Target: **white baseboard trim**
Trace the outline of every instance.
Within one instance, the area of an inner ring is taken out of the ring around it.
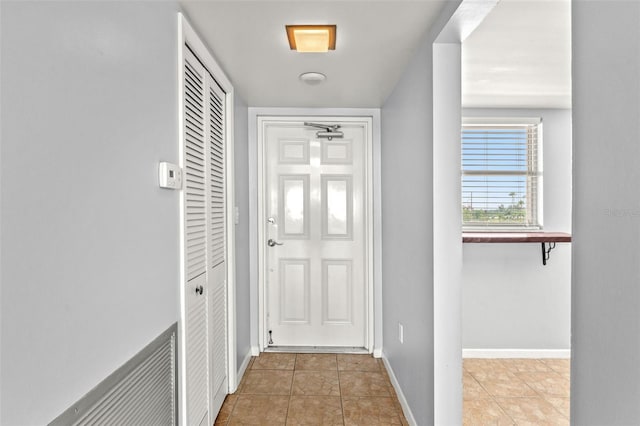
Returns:
[[[258,346],[252,346],[251,349],[251,355],[254,356],[259,356],[260,354],[260,350]]]
[[[381,351],[381,357],[389,375],[389,377],[397,395],[399,401],[403,410],[403,412],[410,426],[417,426],[417,423],[401,388],[399,383],[389,362],[383,351]]]
[[[556,358],[568,359],[571,357],[571,353],[570,349],[463,349],[463,358],[527,358],[531,359]]]
[[[236,383],[236,388],[230,391],[232,392],[229,393],[234,393],[236,392],[241,381],[247,369],[249,364],[252,357],[252,351],[249,351],[245,356],[240,366],[237,374]]]
[[[382,349],[378,348],[374,348],[373,353],[373,357],[376,358],[382,358],[383,354],[382,353]]]

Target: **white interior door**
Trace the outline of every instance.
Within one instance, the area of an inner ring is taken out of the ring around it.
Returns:
[[[181,166],[184,172],[184,187],[182,197],[184,221],[184,263],[185,283],[184,296],[185,348],[185,381],[186,409],[182,419],[189,425],[211,425],[227,393],[226,340],[226,308],[225,183],[224,155],[225,139],[224,94],[201,63],[189,50],[184,49],[183,87],[183,146],[181,150]]]
[[[269,344],[277,346],[324,346],[365,347],[367,331],[366,214],[366,127],[361,123],[340,123],[344,138],[320,139],[316,137],[317,129],[306,127],[301,119],[299,122],[283,122],[265,127],[265,229],[263,242],[265,251],[267,328]]]
[[[226,201],[225,178],[226,174],[225,165],[225,129],[226,125],[225,108],[225,94],[211,76],[207,74],[208,103],[207,107],[208,117],[208,158],[207,162],[208,176],[208,260],[208,298],[210,317],[209,323],[210,329],[209,335],[211,408],[214,417],[221,407],[227,394],[227,320],[226,303],[227,299],[226,262]]]

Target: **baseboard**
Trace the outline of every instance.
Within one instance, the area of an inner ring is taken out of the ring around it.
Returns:
[[[231,393],[235,393],[247,369],[252,357],[252,351],[248,351],[239,368],[237,375],[236,385],[236,389],[233,389]]]
[[[260,354],[260,350],[258,346],[252,346],[251,349],[251,355],[254,356],[259,356]]]
[[[568,359],[571,357],[571,353],[570,349],[463,349],[463,358],[527,358],[531,359],[556,358]]]
[[[382,358],[383,354],[382,353],[382,349],[378,348],[374,348],[373,353],[373,357],[376,358]]]
[[[381,351],[381,357],[389,375],[389,377],[394,388],[399,401],[403,410],[404,415],[408,422],[412,426],[417,426],[417,423],[401,388],[399,383],[389,362],[383,351]]]

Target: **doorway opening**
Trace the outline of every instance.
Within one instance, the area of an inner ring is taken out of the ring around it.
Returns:
[[[486,237],[480,243],[463,243],[461,281],[463,404],[463,424],[503,422],[569,424],[571,296],[571,248],[570,244],[572,191],[571,56],[571,2],[501,1],[493,8],[470,36],[462,41],[462,111],[463,121],[461,143],[462,192],[461,201],[464,242],[470,242],[471,232],[481,230]],[[541,240],[552,241],[553,251],[545,243],[541,260]],[[525,160],[530,169],[518,169],[516,163]],[[551,240],[553,234],[563,234],[563,240]],[[496,241],[496,231],[501,231],[502,242]]]

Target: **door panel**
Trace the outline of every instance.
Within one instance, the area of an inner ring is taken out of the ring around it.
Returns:
[[[186,276],[185,303],[186,380],[187,410],[186,417],[189,424],[199,424],[203,421],[209,422],[209,385],[208,341],[207,270],[207,257],[206,154],[206,72],[194,55],[187,51],[185,56],[184,71],[184,146],[183,165],[185,180],[185,187],[183,192],[185,211],[184,233]]]
[[[265,127],[265,224],[265,244],[267,329],[275,346],[337,346],[360,347],[366,346],[366,225],[365,126],[360,123],[341,123],[345,138],[330,141],[316,138],[316,129],[305,127],[302,121],[273,123]]]
[[[349,260],[332,260],[322,259],[322,269],[323,323],[328,324],[352,324],[353,320],[353,290],[352,269],[353,263]]]
[[[199,424],[203,418],[208,418],[208,395],[209,389],[207,354],[207,337],[208,331],[207,302],[206,295],[200,293],[206,291],[205,273],[187,283],[186,300],[188,309],[187,313],[186,330],[187,360],[186,365],[187,383],[189,396],[187,400],[188,418],[190,424]]]
[[[207,279],[209,299],[209,335],[211,411],[214,417],[221,407],[227,394],[227,320],[226,303],[227,299],[226,284],[226,229],[225,152],[225,133],[226,121],[224,104],[225,94],[208,72],[207,74],[208,151],[207,160],[208,180],[208,242],[208,266]]]
[[[183,194],[184,213],[185,317],[186,412],[184,417],[189,425],[210,424],[221,406],[227,393],[226,251],[225,178],[225,122],[224,93],[201,63],[189,49],[184,49],[184,86],[182,167],[184,171],[184,185]]]

